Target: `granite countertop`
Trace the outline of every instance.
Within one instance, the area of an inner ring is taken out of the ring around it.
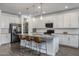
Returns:
[[[46,40],[49,39],[47,40],[52,39],[56,36],[53,35],[49,35],[41,34],[16,34],[19,35],[27,35],[36,37],[47,38]]]
[[[56,34],[61,35],[79,35],[79,34],[68,34],[58,33],[54,33],[51,35],[58,35]]]

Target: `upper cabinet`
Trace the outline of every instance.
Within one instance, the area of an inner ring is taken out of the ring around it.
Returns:
[[[14,23],[20,24],[21,22],[21,21],[20,17],[16,16],[14,16]]]
[[[79,28],[79,21],[78,16],[78,12],[66,12],[68,13],[57,14],[44,16],[42,20],[41,21],[40,17],[36,18],[35,22],[33,22],[33,27],[38,28],[46,28],[45,25],[47,23],[53,23],[53,28]]]
[[[64,23],[63,25],[65,26],[62,28],[70,28],[71,21],[70,23],[71,18],[71,14],[69,13],[65,13],[67,14],[62,14],[64,15],[64,19],[62,20],[64,20],[63,24]]]
[[[71,13],[71,14],[70,18],[71,16],[70,23],[71,21],[70,26],[72,28],[79,28],[79,24],[78,13]]]
[[[54,17],[53,15],[54,22],[54,26],[53,24],[54,28],[63,28],[64,24],[63,26],[64,23],[62,22],[64,21],[63,18],[64,20],[63,15],[55,15]]]
[[[0,18],[0,28],[9,28],[9,23],[8,25],[9,21],[9,17],[5,15],[1,15]]]
[[[64,28],[78,28],[79,27],[78,24],[78,13],[74,12],[75,13],[68,13],[64,14]]]
[[[72,12],[74,13],[68,13],[56,15],[52,18],[54,18],[54,28],[78,28],[79,26],[78,21],[79,23],[78,17],[78,13],[76,12]]]

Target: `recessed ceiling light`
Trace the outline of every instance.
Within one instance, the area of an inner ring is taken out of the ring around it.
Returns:
[[[42,6],[38,6],[38,9],[42,8],[40,7]]]
[[[65,6],[66,10],[68,7],[69,6]]]

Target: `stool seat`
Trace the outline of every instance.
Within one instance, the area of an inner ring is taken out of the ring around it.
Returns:
[[[31,36],[25,36],[25,38],[27,41],[31,41],[31,39],[32,41]]]
[[[26,39],[26,36],[24,35],[19,35],[19,38],[22,40]]]
[[[39,37],[34,37],[34,40],[36,43],[40,43],[45,42],[47,41],[43,40]]]

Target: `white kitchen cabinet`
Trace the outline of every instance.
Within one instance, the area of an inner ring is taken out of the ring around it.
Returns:
[[[51,15],[44,17],[43,18],[46,24],[47,23],[50,22],[48,23],[53,23],[53,16],[52,15],[50,16]]]
[[[68,46],[78,48],[79,46],[78,39],[79,41],[78,36],[79,35],[61,35],[59,36],[60,42],[61,43],[59,44]]]
[[[15,18],[12,16],[10,16],[9,19],[10,23],[15,23]]]
[[[51,17],[54,17],[52,18],[54,22],[53,24],[53,28],[58,28],[58,23],[56,15]]]
[[[64,20],[63,18],[64,22],[64,25],[63,23],[64,27],[65,28],[70,28],[70,25],[71,21],[70,23],[71,16],[70,18],[71,14],[70,13],[66,13],[65,15],[64,13]]]
[[[56,21],[58,21],[54,24],[57,24],[56,28],[63,28],[64,27],[63,23],[64,25],[64,19],[63,21],[64,18],[62,13],[61,15],[57,15],[56,17]]]
[[[9,33],[6,35],[6,43],[10,43],[11,41],[11,37]]]
[[[60,14],[53,16],[52,16],[54,20],[54,28],[78,28],[79,26],[78,13],[76,12],[71,12],[73,13],[68,13]]]
[[[2,37],[0,33],[0,46],[2,43]]]
[[[35,26],[33,27],[38,28],[45,28],[43,21],[44,20],[39,19],[41,18],[36,18],[35,25],[34,23]]]
[[[79,27],[78,22],[79,22],[78,19],[78,13],[76,12],[71,12],[73,13],[68,13],[64,14],[64,28],[78,28]]]
[[[70,23],[70,27],[73,28],[79,28],[79,24],[78,13],[71,13],[71,14],[70,18],[71,16]]]
[[[59,37],[59,44],[63,44],[63,37],[65,36],[62,35],[57,36]]]
[[[60,44],[64,45],[68,45],[69,43],[69,37],[70,39],[69,35],[60,35]]]
[[[3,23],[4,27],[2,28],[9,28],[9,16],[5,15],[5,17],[3,14]]]
[[[78,35],[70,35],[70,46],[77,48],[79,47],[78,42],[79,44],[78,39],[79,41]]]
[[[0,15],[0,29],[2,26],[2,15]]]
[[[0,40],[2,40],[2,44],[5,44],[6,42],[6,35],[5,34],[1,34],[2,39]]]
[[[75,12],[71,13],[68,13],[64,14],[64,28],[78,28],[78,14]]]
[[[56,15],[52,18],[54,18],[54,28],[69,28],[70,26],[70,14],[66,13],[67,14],[60,14]]]
[[[14,23],[16,23],[20,24],[20,20],[21,21],[19,17],[18,16],[14,16]]]
[[[11,43],[10,42],[10,34],[1,34],[1,40],[2,40],[1,44]]]
[[[9,28],[9,16],[7,15],[1,14],[0,17],[0,28]]]

